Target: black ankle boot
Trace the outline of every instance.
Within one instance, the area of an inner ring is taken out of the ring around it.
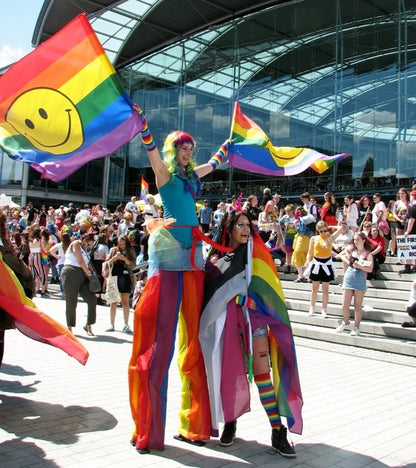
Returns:
[[[272,429],[272,445],[276,450],[279,454],[285,457],[292,458],[296,457],[296,453],[294,449],[293,445],[289,444],[287,437],[287,429],[285,426],[281,426],[280,429]]]
[[[235,439],[236,431],[236,420],[224,424],[223,431],[220,440],[219,444],[222,446],[229,446],[233,444]]]

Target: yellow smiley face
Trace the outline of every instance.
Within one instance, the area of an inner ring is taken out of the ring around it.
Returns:
[[[278,150],[272,144],[269,140],[266,146],[269,150],[275,162],[278,167],[289,167],[297,165],[299,161],[298,157],[302,156],[301,160],[304,155],[302,154],[304,150],[303,148],[287,147],[279,147]]]
[[[70,153],[77,150],[83,143],[84,139],[82,123],[80,116],[75,106],[70,99],[59,91],[48,88],[36,88],[27,91],[16,98],[9,108],[6,114],[6,120],[17,132],[25,137],[37,149],[59,155]]]

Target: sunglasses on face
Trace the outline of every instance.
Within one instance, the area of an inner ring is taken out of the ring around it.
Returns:
[[[328,229],[322,229],[318,232],[323,233],[328,232]]]

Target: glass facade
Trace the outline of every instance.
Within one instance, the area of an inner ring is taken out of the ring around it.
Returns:
[[[220,179],[225,183],[232,181],[229,194],[247,185],[272,186],[286,194],[308,190],[312,192],[330,190],[339,192],[375,190],[394,194],[398,185],[410,186],[416,174],[415,142],[416,84],[416,34],[413,28],[416,18],[415,2],[377,2],[372,6],[359,0],[326,2],[317,0],[276,6],[184,40],[123,70],[125,81],[133,84],[133,98],[144,106],[156,141],[161,144],[167,133],[174,128],[181,128],[195,136],[198,147],[198,163],[205,162],[228,134],[234,101],[239,101],[243,111],[262,127],[276,146],[310,146],[328,154],[344,152],[352,155],[320,176],[310,170],[295,178],[267,178],[235,171],[231,174],[223,173]],[[326,13],[317,19],[317,12],[326,7]],[[382,10],[388,3],[390,11]]]
[[[197,142],[196,160],[204,163],[229,134],[234,101],[239,101],[243,111],[263,128],[275,146],[308,146],[328,154],[344,152],[352,155],[320,176],[310,169],[296,177],[273,178],[235,170],[223,165],[204,181],[205,195],[222,198],[244,191],[245,195],[270,187],[288,197],[307,190],[317,195],[327,190],[342,193],[352,192],[357,197],[370,191],[379,191],[391,198],[401,184],[408,187],[414,182],[416,171],[416,27],[416,0],[382,0],[375,2],[360,0],[302,0],[275,2],[274,5],[193,34],[188,34],[168,46],[118,70],[133,99],[144,108],[155,140],[160,147],[169,131],[180,128],[192,134]],[[149,181],[151,193],[156,191],[146,152],[136,137],[106,163],[102,160],[93,161],[60,184],[42,180],[36,172],[29,170],[28,187],[47,189],[70,198],[70,194],[96,196],[98,201],[113,206],[138,194],[141,174]],[[111,58],[117,63],[119,50],[134,29],[145,23],[147,15],[164,0],[128,0],[92,18],[91,22]],[[1,184],[13,186],[23,179],[22,166],[3,155],[1,159]]]

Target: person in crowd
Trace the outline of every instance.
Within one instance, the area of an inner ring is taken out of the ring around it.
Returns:
[[[336,255],[340,253],[349,245],[350,245],[353,240],[354,235],[354,231],[351,229],[346,220],[342,220],[339,222],[340,230],[338,236],[334,242],[332,246],[332,254],[336,259]]]
[[[147,200],[143,213],[144,214],[144,218],[145,220],[149,218],[158,218],[160,215],[158,210],[155,204],[155,199],[153,195],[149,194],[146,196]]]
[[[334,280],[336,271],[333,265],[331,252],[333,245],[342,230],[339,228],[332,234],[330,228],[325,221],[319,221],[316,226],[316,231],[318,235],[313,236],[310,241],[308,254],[306,260],[304,276],[309,278],[312,282],[312,290],[309,315],[314,315],[317,295],[320,283],[322,286],[322,305],[321,314],[325,319],[327,316],[327,308],[329,296],[329,283]]]
[[[395,200],[390,200],[387,205],[386,210],[386,218],[389,225],[390,226],[390,230],[388,235],[386,235],[386,239],[389,241],[387,251],[387,256],[396,256],[396,228],[397,226],[396,219],[394,216],[393,211]]]
[[[128,229],[134,229],[135,226],[133,220],[133,216],[131,212],[125,211],[124,213],[124,217],[118,225],[117,236],[118,237],[125,235],[127,235]]]
[[[133,224],[135,224],[138,216],[140,213],[140,209],[137,203],[137,199],[136,196],[132,196],[129,202],[126,204],[125,209],[126,210],[132,214],[132,220]]]
[[[369,222],[371,226],[372,216],[372,203],[369,197],[367,196],[362,196],[358,202],[357,204],[358,206],[359,212],[358,227],[361,232],[363,226],[365,222]]]
[[[44,262],[42,260],[43,241],[41,237],[41,229],[38,227],[36,227],[31,230],[29,241],[30,254],[29,257],[29,267],[35,280],[36,290],[41,296],[47,296],[47,276]]]
[[[409,207],[410,197],[409,193],[406,188],[402,187],[398,191],[396,200],[393,207],[393,216],[395,217],[397,225],[396,226],[396,235],[403,235],[404,233],[406,220]]]
[[[416,197],[416,191],[412,191],[409,195],[409,208],[407,214],[407,219],[405,225],[404,236],[416,235],[416,207],[415,203]],[[404,268],[398,272],[400,274],[408,274],[414,272],[416,267],[414,260],[406,260],[404,263]],[[411,268],[413,263],[413,269]]]
[[[40,208],[38,214],[38,223],[41,228],[43,228],[47,226],[47,214],[46,207],[43,203]]]
[[[311,196],[309,192],[305,192],[300,196],[301,202],[302,200],[304,210],[308,213],[313,215],[316,222],[318,215],[318,213],[316,205],[314,205],[311,201]]]
[[[402,322],[402,327],[409,328],[416,328],[416,280],[414,280],[411,284],[410,294],[408,302],[406,311],[410,318],[410,320]]]
[[[267,203],[272,200],[272,198],[271,189],[267,187],[263,188],[262,197],[260,205],[260,209],[263,211],[264,211]]]
[[[334,194],[330,192],[326,192],[324,195],[324,203],[321,209],[321,220],[325,222],[329,226],[336,226],[338,223],[339,206],[335,198]]]
[[[29,233],[25,231],[21,234],[21,238],[22,242],[18,249],[19,257],[28,267],[29,264],[30,249],[29,244]]]
[[[224,201],[222,201],[218,203],[217,208],[213,215],[213,220],[215,227],[218,227],[220,224],[222,219],[227,212],[226,207],[226,205]]]
[[[30,225],[34,224],[37,220],[38,214],[38,210],[34,207],[32,202],[29,202],[27,205],[27,221],[28,225]]]
[[[118,236],[117,244],[110,251],[106,259],[104,268],[106,277],[110,276],[117,276],[117,284],[120,295],[120,298],[123,311],[124,323],[123,332],[129,334],[131,333],[129,322],[130,309],[129,304],[129,298],[134,289],[135,282],[133,272],[136,265],[136,257],[135,252],[130,243],[127,235]],[[117,304],[118,303],[114,302],[110,304],[110,327],[105,331],[112,332],[115,330],[115,323]]]
[[[310,239],[315,233],[316,223],[314,214],[306,210],[305,207],[297,207],[295,213],[295,225],[296,233],[293,244],[292,265],[296,267],[299,276],[293,281],[296,283],[304,282],[305,283],[309,281],[304,276],[304,274],[306,259],[309,248]]]
[[[72,328],[76,326],[76,310],[79,294],[88,305],[87,321],[83,328],[88,336],[94,336],[92,326],[96,320],[96,310],[97,300],[95,294],[89,290],[89,282],[88,277],[93,273],[93,268],[90,262],[90,258],[88,250],[94,245],[94,236],[91,232],[81,235],[80,239],[73,240],[66,251],[64,266],[62,269],[61,278],[65,296],[66,306],[66,319],[68,328],[72,333]]]
[[[179,323],[179,364],[182,380],[182,397],[179,434],[175,437],[179,440],[201,446],[210,435],[210,426],[208,392],[203,359],[198,337],[199,323],[202,307],[204,272],[202,244],[192,237],[201,235],[195,208],[196,197],[202,192],[200,178],[212,172],[227,155],[230,140],[226,140],[207,163],[197,167],[192,157],[195,145],[193,137],[182,131],[174,131],[167,136],[163,149],[164,160],[155,144],[141,109],[134,105],[143,122],[141,136],[149,157],[162,203],[166,220],[176,219],[166,228],[164,224],[154,230],[149,241],[149,264],[148,281],[135,309],[133,334],[133,347],[129,367],[129,383],[130,405],[135,426],[131,441],[138,451],[147,452],[152,448],[162,450],[164,446],[164,432],[166,416],[167,386],[167,376],[175,340],[177,324]]]
[[[372,224],[377,226],[378,228],[379,226],[382,221],[386,221],[387,211],[386,205],[385,204],[381,197],[380,193],[376,192],[373,196],[372,222]]]
[[[285,215],[280,219],[278,224],[280,225],[283,231],[285,247],[286,255],[286,262],[285,260],[286,269],[285,273],[291,273],[291,262],[293,250],[293,246],[294,238],[296,233],[295,224],[295,205],[290,204],[285,207]]]
[[[364,221],[363,225],[362,226],[361,232],[363,232],[368,238],[371,234],[371,229],[372,225],[371,221]]]
[[[200,209],[198,215],[200,224],[202,229],[205,234],[209,232],[212,229],[213,225],[213,211],[211,207],[209,205],[209,200],[205,199],[203,202],[203,206]]]
[[[90,253],[91,261],[96,273],[100,279],[101,287],[101,291],[97,293],[97,305],[105,305],[106,303],[101,296],[104,292],[104,287],[105,279],[103,275],[103,266],[109,252],[107,232],[106,228],[101,227],[100,231],[97,237],[94,242],[93,246]]]
[[[357,204],[354,199],[353,195],[346,195],[344,198],[344,203],[343,218],[348,226],[350,230],[354,232],[358,230],[358,226],[357,224],[359,217],[359,212]]]
[[[342,307],[343,319],[340,325],[336,329],[336,333],[341,333],[349,325],[350,317],[350,306],[354,296],[354,326],[350,332],[351,336],[359,336],[360,332],[359,328],[363,313],[362,309],[363,301],[366,289],[366,280],[367,274],[372,272],[373,268],[372,244],[363,232],[355,232],[352,247],[344,250],[340,255],[340,257],[347,267],[344,275],[342,287],[343,296],[342,297]]]
[[[377,279],[379,270],[380,270],[380,265],[384,263],[386,258],[386,252],[385,248],[386,242],[384,235],[380,231],[376,223],[371,226],[370,234],[368,237],[372,246],[371,253],[373,257],[373,269],[371,273],[367,274],[367,279]]]
[[[274,203],[272,200],[269,200],[264,207],[264,210],[259,214],[258,221],[258,225],[259,233],[264,242],[268,241],[272,233],[277,231],[277,216]]]
[[[243,211],[244,211],[248,212],[251,218],[255,224],[257,224],[259,216],[261,212],[261,210],[258,206],[258,199],[256,195],[249,195],[247,199],[243,205]]]
[[[273,448],[282,456],[290,458],[296,457],[295,449],[287,439],[287,427],[283,424],[282,417],[292,415],[286,420],[291,430],[300,432],[302,422],[301,417],[302,396],[295,361],[295,349],[282,289],[273,263],[247,212],[236,211],[224,217],[219,233],[214,239],[233,250],[223,255],[221,251],[213,250],[206,265],[205,295],[199,335],[206,365],[209,385],[212,427],[216,435],[220,421],[225,423],[220,440],[222,446],[231,446],[236,436],[237,417],[249,410],[250,396],[246,373],[245,356],[251,362],[248,373],[250,379],[253,374],[259,393],[260,400],[265,410],[272,430],[271,441]],[[258,276],[268,285],[264,288],[258,288]],[[263,267],[255,272],[255,263],[261,258]],[[280,352],[281,360],[278,367],[276,342]],[[269,371],[272,362],[273,376]],[[280,382],[280,389],[275,382]],[[249,270],[253,276],[248,276]]]
[[[65,254],[71,242],[71,238],[69,233],[63,233],[61,237],[61,242],[56,244],[50,249],[49,253],[57,259],[57,266],[59,279],[60,291],[64,298],[64,291],[61,278],[61,275],[65,260]]]
[[[275,205],[276,213],[278,217],[279,220],[285,213],[284,208],[285,210],[285,204],[283,200],[281,199],[281,195],[276,193],[272,196],[272,199]]]

